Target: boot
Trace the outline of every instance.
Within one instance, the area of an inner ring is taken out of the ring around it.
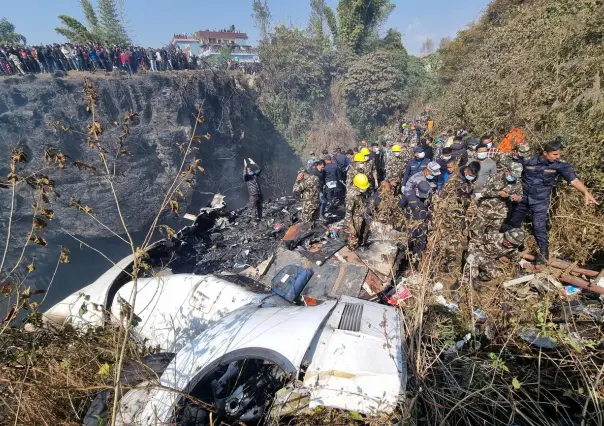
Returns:
[[[546,265],[549,261],[549,254],[547,250],[540,250],[540,253],[536,256],[535,261],[535,265]]]

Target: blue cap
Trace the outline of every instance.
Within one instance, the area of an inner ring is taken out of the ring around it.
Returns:
[[[419,153],[424,152],[424,148],[421,146],[416,146],[414,149],[414,153]]]
[[[416,192],[417,197],[422,198],[427,198],[430,193],[431,191],[432,193],[432,188],[430,184],[426,181],[421,181],[418,185]]]

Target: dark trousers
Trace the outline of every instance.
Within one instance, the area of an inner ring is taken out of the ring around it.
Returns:
[[[532,216],[533,233],[542,255],[547,258],[549,257],[549,249],[547,227],[547,216],[549,208],[549,199],[536,203],[529,204],[528,199],[525,197],[515,208],[510,221],[509,224],[512,228],[520,228],[524,220],[529,212]]]
[[[256,218],[258,219],[262,219],[262,209],[263,199],[262,194],[257,194],[259,195],[250,195],[249,201],[248,208],[257,210],[256,211]]]

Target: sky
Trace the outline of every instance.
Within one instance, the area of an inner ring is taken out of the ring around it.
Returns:
[[[201,29],[215,29],[226,28],[233,24],[240,30],[248,34],[253,45],[258,39],[258,31],[253,25],[251,5],[253,0],[116,0],[124,5],[131,35],[136,44],[157,47],[166,45],[175,33],[191,33]],[[436,46],[442,37],[454,37],[457,32],[476,19],[488,4],[489,0],[392,0],[397,5],[383,29],[396,28],[402,33],[405,46],[410,53],[418,54],[425,38],[432,38]],[[28,44],[51,43],[65,41],[53,29],[61,24],[57,15],[66,14],[85,21],[78,0],[3,0],[0,10],[0,17],[5,17],[16,26],[16,30],[27,38]],[[310,10],[310,0],[268,0],[273,22],[305,26]],[[334,10],[339,0],[327,0]],[[97,0],[91,0],[94,5]]]

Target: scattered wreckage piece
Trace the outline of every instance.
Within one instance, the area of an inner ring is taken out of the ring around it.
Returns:
[[[597,278],[599,274],[598,272],[582,268],[578,268],[573,264],[569,264],[565,262],[557,261],[553,261],[548,264],[549,269],[540,266],[536,266],[529,262],[529,259],[534,257],[529,255],[523,254],[524,259],[520,261],[520,266],[524,269],[533,272],[543,272],[548,273],[560,281],[604,296],[604,279],[600,278],[589,281],[570,274],[573,273],[577,273],[589,277]]]
[[[301,295],[319,299],[333,298],[343,294],[354,297],[358,296],[368,271],[367,266],[361,266],[348,263],[342,263],[332,258],[329,259],[320,266],[307,259],[298,251],[290,251],[283,247],[279,247],[275,255],[275,259],[272,264],[267,273],[262,277],[261,282],[269,286],[278,272],[289,265],[296,265],[313,270],[313,275]]]

